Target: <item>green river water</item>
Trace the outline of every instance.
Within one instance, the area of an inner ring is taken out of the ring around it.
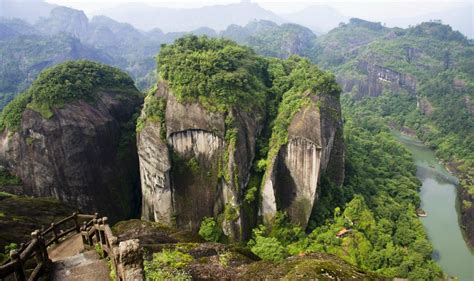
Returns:
[[[436,159],[433,151],[421,142],[413,138],[396,133],[394,133],[399,142],[403,144],[413,155],[413,158],[417,168],[417,176],[422,183],[420,194],[421,200],[421,208],[426,211],[428,217],[420,217],[434,248],[434,252],[433,257],[441,267],[445,273],[451,276],[455,276],[461,281],[474,281],[474,252],[470,251],[463,237],[459,222],[459,206],[456,189],[458,180],[449,173]]]

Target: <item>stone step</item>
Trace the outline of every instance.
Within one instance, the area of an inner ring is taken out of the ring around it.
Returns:
[[[89,281],[93,280],[100,281],[109,281],[109,270],[106,261],[100,258],[98,254],[92,250],[69,257],[54,262],[50,280],[61,281]]]

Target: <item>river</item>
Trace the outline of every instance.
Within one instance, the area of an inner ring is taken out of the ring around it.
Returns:
[[[433,151],[421,142],[414,138],[403,135],[399,133],[394,133],[399,142],[403,144],[412,154],[417,170],[416,174],[418,178],[422,183],[420,194],[421,200],[421,208],[426,211],[428,217],[421,217],[421,220],[427,232],[429,238],[434,248],[433,257],[445,273],[451,276],[455,276],[461,281],[474,281],[474,252],[470,251],[463,237],[459,222],[459,202],[456,191],[458,180],[449,173],[436,159]]]

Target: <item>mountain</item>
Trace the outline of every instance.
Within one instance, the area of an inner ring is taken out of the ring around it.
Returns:
[[[5,18],[9,19],[18,18],[26,21],[32,24],[42,17],[47,17],[53,8],[57,7],[57,5],[47,3],[42,0],[8,0],[0,2],[0,18]]]
[[[332,29],[336,27],[342,22],[345,22],[349,19],[335,9],[329,6],[323,5],[314,5],[305,8],[302,10],[289,14],[283,14],[282,17],[287,21],[305,26],[309,28],[319,35],[327,32]]]
[[[415,134],[436,151],[437,156],[445,162],[447,167],[461,179],[459,191],[461,202],[461,221],[466,230],[468,240],[474,246],[474,226],[472,218],[474,217],[474,160],[474,112],[473,108],[474,92],[474,46],[464,35],[448,26],[438,22],[427,22],[405,29],[384,27],[378,23],[373,23],[354,19],[317,39],[319,53],[315,61],[334,71],[348,99],[349,112],[369,112],[393,127]]]
[[[153,84],[156,76],[154,72],[155,64],[153,57],[160,49],[161,44],[170,43],[187,33],[192,33],[196,35],[206,35],[212,37],[221,36],[233,39],[240,43],[253,47],[259,54],[284,58],[294,54],[311,57],[314,52],[313,48],[315,36],[309,29],[293,24],[278,25],[269,21],[252,21],[244,27],[232,25],[225,30],[219,33],[208,27],[201,27],[189,32],[173,32],[165,33],[160,29],[156,28],[146,32],[137,29],[130,24],[118,22],[106,16],[96,16],[89,20],[83,11],[62,7],[57,7],[52,9],[49,16],[41,18],[36,24],[32,25],[20,20],[2,20],[0,24],[0,38],[6,39],[0,42],[6,62],[20,57],[23,64],[35,64],[34,68],[36,72],[29,70],[29,66],[20,64],[19,68],[13,66],[4,68],[1,80],[4,104],[9,101],[14,94],[20,92],[26,88],[40,70],[55,63],[70,59],[86,58],[111,64],[128,72],[134,79],[139,89],[147,89]],[[62,54],[64,38],[71,38],[70,54]],[[21,51],[15,55],[12,54],[15,44],[22,44]],[[45,49],[57,51],[48,53],[40,53]],[[40,58],[49,62],[39,63]],[[34,45],[35,40],[39,46]]]
[[[231,25],[225,30],[220,33],[220,36],[231,39],[239,43],[252,47],[258,53],[262,55],[281,58],[287,58],[292,55],[300,55],[310,58],[314,55],[315,51],[314,47],[316,38],[315,34],[309,29],[300,25],[287,23],[279,25],[273,22],[264,20],[253,21],[244,26]]]
[[[474,38],[474,5],[472,4],[461,3],[457,5],[458,7],[449,10],[437,12],[430,13],[422,15],[416,17],[400,18],[393,18],[384,20],[388,26],[392,26],[403,27],[405,28],[411,25],[415,25],[421,22],[426,22],[434,20],[439,20],[443,23],[448,24],[455,30],[459,31],[465,35],[469,38]]]
[[[0,34],[3,34],[0,40],[0,56],[2,63],[0,66],[0,93],[1,99],[0,106],[1,108],[12,99],[14,95],[25,90],[43,69],[52,65],[69,60],[86,59],[112,64],[114,59],[104,52],[84,44],[78,39],[65,34],[59,34],[50,36],[44,35],[39,35],[37,29],[23,21],[19,20],[6,21],[2,20],[0,23]]]
[[[73,9],[64,7],[57,7],[52,9],[48,17],[41,18],[36,22],[35,27],[44,34],[52,35],[63,32],[75,37],[80,38],[86,34],[88,30],[88,19],[83,11]]]
[[[240,3],[221,5],[206,6],[199,8],[181,9],[163,8],[153,7],[137,3],[124,4],[105,10],[99,11],[98,14],[105,15],[122,22],[127,22],[142,30],[149,30],[157,27],[166,32],[175,32],[190,31],[205,26],[217,30],[222,30],[231,24],[244,25],[253,20],[259,19],[275,21],[274,22],[280,23],[284,20],[272,12],[262,8],[257,4],[244,1]]]
[[[342,185],[344,165],[338,89],[332,76],[327,75],[306,60],[295,58],[284,61],[273,60],[270,65],[248,48],[224,39],[208,39],[204,37],[189,36],[177,40],[174,44],[164,47],[158,56],[160,81],[155,89],[149,92],[140,118],[137,123],[138,143],[143,190],[142,217],[197,232],[204,217],[216,218],[227,237],[235,242],[250,238],[257,213],[261,213],[267,222],[276,216],[278,211],[288,212],[291,222],[305,228],[319,192],[318,183],[321,175],[326,174],[338,175],[332,179],[335,185]],[[260,182],[263,187],[261,201],[256,194]],[[303,81],[297,74],[301,72],[308,73],[307,81]],[[257,160],[261,163],[259,173],[254,168]],[[267,88],[269,83],[276,83],[279,87]],[[282,73],[274,69],[286,69]],[[261,134],[265,129],[269,134]]]
[[[137,215],[140,198],[139,191],[138,161],[136,151],[134,128],[134,116],[141,106],[142,96],[135,87],[132,79],[126,74],[117,69],[98,63],[86,61],[71,61],[57,65],[42,72],[29,89],[18,96],[4,108],[0,117],[1,138],[4,142],[0,150],[0,163],[21,180],[21,185],[13,188],[14,193],[39,197],[54,197],[67,204],[88,213],[100,212],[109,214],[112,220],[127,219]],[[2,191],[13,192],[6,187]]]

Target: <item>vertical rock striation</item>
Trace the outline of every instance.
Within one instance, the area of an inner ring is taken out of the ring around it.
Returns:
[[[54,197],[85,212],[97,212],[105,214],[113,220],[125,219],[138,215],[140,198],[139,185],[138,157],[134,137],[134,118],[142,102],[142,97],[133,85],[133,81],[125,74],[110,67],[91,62],[83,61],[64,63],[42,73],[29,90],[18,97],[2,111],[1,122],[4,129],[0,136],[0,164],[22,180],[22,185],[14,193],[43,197]],[[44,104],[45,97],[59,104]]]
[[[281,146],[277,154],[271,161],[263,183],[261,213],[265,222],[271,221],[277,211],[283,211],[287,213],[291,221],[303,227],[307,225],[310,215],[319,193],[318,187],[320,176],[327,172],[329,177],[337,184],[342,184],[343,178],[344,161],[342,137],[342,124],[340,120],[340,109],[337,98],[327,95],[313,96],[310,104],[299,110],[292,119],[288,131],[288,143]]]
[[[50,119],[45,119],[37,112],[26,108],[22,115],[21,129],[16,132],[5,130],[1,136],[0,157],[3,164],[23,181],[22,194],[44,197],[55,197],[86,212],[100,212],[114,219],[130,217],[138,211],[134,201],[140,196],[136,192],[138,188],[138,162],[135,145],[130,143],[124,147],[119,147],[122,134],[127,132],[120,125],[127,122],[139,107],[141,100],[138,95],[130,96],[123,100],[119,100],[116,93],[102,92],[95,106],[83,101],[74,102],[53,110],[54,114]]]
[[[238,134],[234,144],[225,138],[226,126],[224,113],[211,113],[197,103],[184,104],[177,101],[166,82],[160,82],[152,98],[165,100],[166,105],[165,116],[165,127],[158,122],[147,122],[137,136],[142,187],[142,218],[158,221],[196,231],[204,217],[217,217],[223,214],[226,208],[235,208],[238,218],[229,219],[221,216],[226,234],[236,240],[241,239],[242,231],[239,213],[243,192],[249,177],[250,169],[255,153],[255,141],[261,127],[256,118],[248,113],[234,111],[229,113],[234,118]],[[166,133],[160,132],[166,127]]]

